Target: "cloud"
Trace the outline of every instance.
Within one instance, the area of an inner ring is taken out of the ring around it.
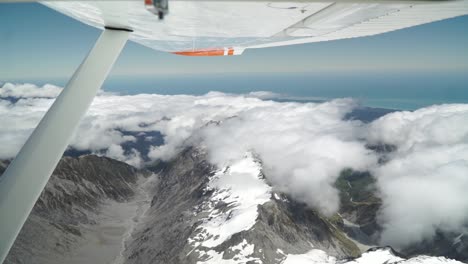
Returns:
[[[153,159],[169,159],[187,146],[195,144],[202,145],[208,149],[210,161],[217,165],[222,166],[244,155],[248,150],[257,153],[263,161],[268,179],[275,187],[312,206],[318,208],[325,214],[336,212],[339,206],[338,194],[333,185],[342,168],[347,167],[358,169],[364,169],[374,163],[376,159],[372,152],[365,148],[365,144],[357,139],[362,132],[362,124],[358,121],[343,120],[344,116],[356,106],[351,99],[343,99],[321,104],[282,103],[260,100],[258,96],[264,97],[270,93],[259,93],[240,96],[214,92],[201,96],[175,96],[149,95],[122,96],[107,94],[97,96],[79,127],[70,144],[75,149],[101,153],[137,165],[143,164],[141,154],[136,150],[125,151],[122,147],[124,143],[136,140],[134,136],[126,135],[124,131],[138,132],[159,131],[164,135],[165,145],[153,146],[147,157]],[[1,153],[1,157],[12,157],[29,135],[53,99],[28,98],[21,98],[15,103],[6,103],[5,111],[9,114],[10,128],[2,132],[5,136],[0,139],[2,141],[16,134],[15,142],[21,142],[10,147],[10,151]],[[44,88],[36,87],[29,89],[29,94]],[[19,117],[14,113],[23,113]]]
[[[358,121],[344,121],[343,117],[355,106],[352,100],[343,99],[321,104],[307,104],[264,102],[262,106],[238,112],[235,118],[230,118],[217,125],[206,126],[199,133],[203,143],[207,146],[210,159],[212,163],[222,166],[242,157],[246,151],[251,150],[260,156],[264,166],[265,174],[274,187],[311,206],[320,209],[322,213],[330,215],[338,210],[339,206],[338,192],[333,185],[343,168],[365,169],[376,162],[376,156],[369,150],[365,148],[365,144],[357,139],[363,124]],[[229,103],[223,102],[223,106]]]
[[[377,179],[384,203],[380,219],[384,229],[381,243],[395,245],[402,247],[423,240],[431,240],[437,230],[448,232],[462,232],[468,224],[468,199],[465,199],[468,185],[468,105],[456,104],[428,107],[412,112],[396,112],[385,116],[373,122],[368,131],[368,137],[371,142],[395,145],[398,149],[391,154],[389,162],[376,168],[373,172]]]
[[[5,83],[0,89],[0,98],[5,98],[9,97],[16,98],[38,98],[42,97],[49,98],[55,98],[61,92],[62,88],[49,84],[45,84],[44,86],[40,87],[33,84],[19,84]]]
[[[426,239],[431,239],[437,230],[449,232],[462,232],[468,221],[468,199],[464,199],[468,183],[468,105],[438,105],[411,112],[394,112],[369,123],[345,119],[357,107],[356,102],[350,99],[340,99],[322,103],[300,103],[267,101],[277,95],[268,93],[237,95],[212,92],[202,96],[181,95],[171,96],[144,94],[129,96],[101,93],[97,96],[71,142],[72,148],[103,154],[129,163],[136,166],[142,166],[147,158],[169,160],[187,146],[194,145],[206,148],[211,162],[221,167],[244,156],[247,151],[254,152],[262,161],[267,179],[275,189],[280,190],[328,215],[337,211],[339,206],[338,192],[332,185],[342,169],[369,170],[376,177],[383,203],[378,219],[383,226],[382,243],[401,246]],[[0,113],[2,120],[0,131],[0,159],[13,157],[53,102],[53,98],[37,96],[43,87],[28,86],[15,91],[15,84],[5,84],[17,100],[0,99]],[[378,163],[379,155],[365,147],[369,145],[387,144],[396,146],[396,150],[387,154],[386,163]],[[150,139],[152,145],[148,154],[138,151],[139,137]],[[151,139],[158,130],[164,137],[164,145],[153,144]]]
[[[260,156],[269,181],[278,189],[289,194],[296,199],[305,202],[311,206],[319,209],[325,214],[330,215],[338,210],[339,206],[338,192],[333,185],[341,170],[347,167],[361,170],[376,162],[376,156],[365,148],[365,144],[357,139],[362,127],[360,121],[344,121],[343,117],[356,106],[352,100],[346,99],[320,104],[279,103],[271,101],[263,101],[255,98],[215,93],[211,93],[196,100],[190,110],[179,113],[168,121],[161,131],[165,135],[166,145],[154,149],[149,153],[152,158],[168,159],[185,146],[195,143],[204,145],[208,150],[210,161],[220,167],[224,166],[240,158],[248,151],[252,151]]]
[[[246,95],[248,96],[265,100],[279,98],[283,96],[280,94],[268,91],[252,91],[254,92],[250,92]]]
[[[0,114],[1,118],[0,133],[0,140],[1,144],[0,153],[0,159],[7,159],[15,156],[18,150],[19,150],[44,114],[47,109],[51,106],[53,100],[41,98],[30,98],[22,100],[19,100],[15,103],[0,98]]]
[[[136,167],[140,167],[143,165],[143,161],[141,157],[141,155],[137,150],[133,149],[131,149],[130,153],[126,154],[125,153],[124,149],[120,145],[112,144],[107,149],[105,156],[115,159],[120,160],[129,164]]]

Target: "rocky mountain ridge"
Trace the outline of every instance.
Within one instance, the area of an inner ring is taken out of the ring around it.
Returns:
[[[6,263],[239,263],[449,263],[458,263],[441,257],[435,258],[424,256],[407,259],[388,248],[374,248],[361,255],[377,242],[379,230],[375,217],[380,201],[372,191],[372,177],[365,173],[344,171],[336,184],[341,193],[342,207],[339,214],[327,217],[279,192],[270,186],[263,172],[261,159],[253,153],[246,153],[244,157],[218,169],[207,161],[207,154],[203,148],[191,147],[186,149],[169,162],[160,162],[149,167],[154,174],[105,157],[83,156],[77,158],[63,157],[25,225],[7,259]],[[0,168],[5,167],[7,163],[1,163]],[[458,239],[463,242],[463,236]]]
[[[134,199],[139,196],[139,186],[152,174],[146,171],[141,171],[127,164],[108,158],[90,155],[77,158],[66,157],[62,158],[26,222],[8,256],[5,263],[84,263],[90,258],[95,258],[96,262],[103,262],[116,257],[111,254],[118,254],[122,247],[120,238],[126,231],[128,223],[127,215],[134,215]]]

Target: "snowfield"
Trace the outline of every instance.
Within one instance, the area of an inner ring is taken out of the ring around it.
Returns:
[[[282,264],[462,264],[462,262],[441,257],[419,256],[406,260],[393,254],[392,253],[390,248],[383,248],[363,253],[359,258],[349,261],[340,261],[333,257],[329,256],[323,251],[314,249],[304,254],[296,255],[288,255]]]

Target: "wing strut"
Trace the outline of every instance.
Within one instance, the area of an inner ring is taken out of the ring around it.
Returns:
[[[3,262],[28,216],[60,159],[80,121],[86,112],[124,46],[129,36],[128,29],[106,29],[100,36],[93,48],[74,74],[71,79],[40,122],[19,153],[9,166],[0,179],[0,263]]]

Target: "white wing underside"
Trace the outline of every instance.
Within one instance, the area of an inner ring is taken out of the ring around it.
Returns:
[[[170,13],[162,22],[156,16],[145,9],[143,1],[75,1],[62,1],[42,2],[43,4],[60,12],[92,26],[100,28],[106,26],[130,28],[134,30],[130,37],[131,40],[156,50],[171,52],[191,51],[221,49],[232,49],[229,55],[240,54],[245,48],[259,48],[369,36],[431,22],[468,14],[468,0],[434,2],[379,2],[373,3],[369,1],[360,3],[340,2],[276,2],[254,1],[170,1]]]

